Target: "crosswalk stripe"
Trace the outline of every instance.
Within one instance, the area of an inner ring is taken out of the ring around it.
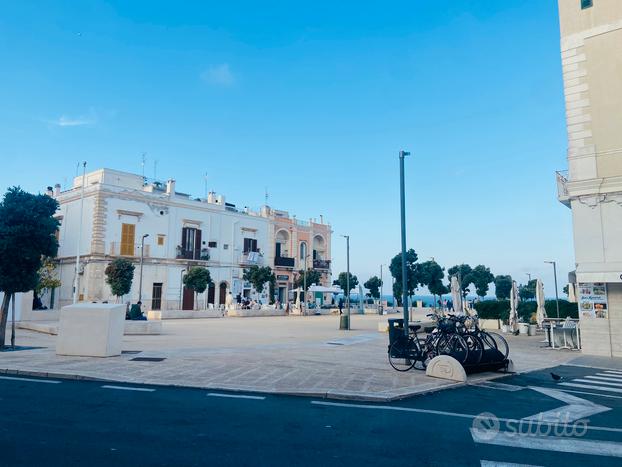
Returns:
[[[500,446],[516,447],[520,448],[572,453],[613,457],[622,457],[622,443],[618,443],[598,440],[586,440],[574,438],[567,438],[547,436],[523,436],[519,435],[515,432],[505,432],[489,433],[494,436],[488,436],[487,432],[482,433],[479,429],[469,428],[473,439],[477,443],[490,444]]]
[[[45,379],[37,379],[20,377],[0,376],[0,379],[5,380],[19,381],[26,382],[42,383],[47,384],[59,384],[62,382],[61,381]]]
[[[612,379],[622,380],[622,375],[607,373],[598,373],[594,376],[613,378]]]
[[[502,462],[486,460],[481,460],[481,467],[540,467],[542,466],[538,466],[529,464],[518,464],[514,463]]]
[[[619,375],[622,375],[622,371],[614,370],[604,370],[606,374],[607,373]]]
[[[208,393],[207,396],[212,397],[230,398],[241,399],[262,400],[266,400],[266,397],[262,396],[258,396],[246,395],[238,394],[216,393]]]
[[[622,383],[614,382],[610,382],[599,380],[578,379],[574,379],[573,382],[585,383],[590,384],[596,384],[608,386],[618,387],[622,387]]]
[[[622,384],[622,379],[616,379],[607,377],[595,376],[586,376],[582,378],[602,381],[607,381],[616,383],[621,384]]]
[[[612,392],[617,393],[622,393],[622,388],[617,388],[600,386],[596,385],[588,384],[582,384],[566,382],[562,382],[560,385],[571,387],[576,387],[584,389],[588,389],[604,391]]]

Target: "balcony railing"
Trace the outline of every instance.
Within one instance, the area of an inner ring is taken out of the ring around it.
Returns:
[[[109,255],[114,256],[140,257],[141,254],[140,249],[141,249],[140,244],[130,247],[131,253],[127,251],[125,247],[122,250],[121,246],[122,246],[120,242],[110,242]],[[150,257],[150,245],[146,244],[144,247],[144,257]]]
[[[251,265],[263,266],[264,260],[263,262],[263,257],[260,252],[245,252],[241,254],[240,263],[245,266],[253,266]]]
[[[183,249],[182,247],[178,246],[176,250],[176,259],[181,259],[198,260],[207,261],[210,259],[209,250],[210,249],[204,248],[200,250],[195,250]]]
[[[568,177],[568,170],[562,171],[556,171],[557,192],[558,200],[567,206],[570,206],[569,199],[568,190],[567,185],[569,180]]]
[[[294,268],[295,264],[295,258],[286,257],[282,256],[279,256],[275,257],[275,266],[279,267],[283,267]]]
[[[313,262],[313,268],[316,269],[330,270],[331,261],[329,260],[314,259]]]

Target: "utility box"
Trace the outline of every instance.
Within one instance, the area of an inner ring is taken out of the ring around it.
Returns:
[[[63,307],[61,311],[56,351],[58,355],[105,357],[121,355],[125,320],[126,305],[118,304],[88,303],[81,303]]]

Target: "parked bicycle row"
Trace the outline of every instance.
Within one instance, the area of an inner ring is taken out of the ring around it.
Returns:
[[[421,329],[421,325],[410,324],[408,334],[404,333],[403,320],[397,319],[389,320],[389,345],[388,349],[389,361],[392,367],[399,371],[407,371],[413,368],[421,370],[425,370],[430,360],[439,355],[448,355],[453,357],[465,367],[474,368],[481,364],[486,365],[497,362],[506,362],[509,354],[509,347],[504,337],[497,333],[484,330],[479,327],[479,320],[477,316],[427,314],[435,323],[435,328],[424,337],[420,337],[418,333]]]

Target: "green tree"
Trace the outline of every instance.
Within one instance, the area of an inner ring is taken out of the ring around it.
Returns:
[[[260,293],[262,292],[266,283],[269,283],[269,300],[270,304],[274,303],[274,299],[276,278],[271,268],[267,266],[265,267],[261,267],[254,265],[249,268],[244,270],[244,274],[243,276],[244,280],[251,283],[256,291]]]
[[[25,292],[35,289],[39,278],[38,273],[44,257],[57,255],[58,244],[54,234],[58,228],[59,222],[53,217],[58,207],[58,201],[46,195],[35,195],[25,192],[18,187],[12,187],[6,193],[0,205],[0,291],[4,292],[4,296],[0,310],[0,349],[4,348],[10,299],[16,293]],[[14,346],[14,331],[11,339]]]
[[[494,282],[495,277],[491,272],[489,268],[483,265],[478,265],[472,270],[471,274],[471,278],[472,282],[476,289],[476,293],[479,297],[484,298],[488,292],[490,283]]]
[[[448,276],[451,277],[456,276],[461,286],[462,292],[463,297],[466,297],[470,291],[469,287],[472,282],[473,284],[473,271],[469,264],[462,264],[460,265],[456,265],[448,269]]]
[[[114,295],[119,298],[129,293],[130,292],[133,279],[135,266],[131,261],[125,258],[116,258],[105,268],[106,282],[110,287],[113,294]]]
[[[210,273],[208,269],[204,267],[197,266],[189,269],[187,273],[183,278],[183,282],[184,286],[188,288],[193,290],[195,294],[195,298],[194,302],[196,307],[197,302],[196,298],[197,294],[203,293],[207,288],[212,281]]]
[[[52,257],[45,257],[40,268],[39,267],[37,284],[34,290],[34,301],[36,302],[42,298],[47,291],[53,290],[61,286],[61,281],[56,276],[56,265]]]
[[[382,282],[381,279],[376,276],[372,276],[370,279],[363,284],[364,287],[370,290],[370,294],[372,298],[379,299],[380,297],[380,287],[382,286]]]
[[[519,298],[523,301],[531,300],[535,298],[536,292],[537,279],[533,279],[528,281],[527,285],[520,285],[518,290]]]
[[[567,283],[563,288],[562,292],[568,296],[569,294],[569,286]]]
[[[511,276],[507,275],[498,275],[494,278],[495,290],[495,294],[498,300],[505,300],[509,299],[512,287],[512,280]]]
[[[432,260],[419,264],[420,281],[420,285],[427,287],[429,292],[433,294],[436,304],[436,296],[441,296],[449,292],[449,288],[442,282],[445,276],[444,269],[439,264]]]
[[[319,285],[321,282],[322,274],[320,271],[313,269],[308,269],[306,272],[306,287],[305,292],[313,284]],[[297,275],[294,281],[294,288],[304,288],[304,270],[300,270]]]
[[[419,266],[417,262],[418,258],[417,254],[413,249],[409,249],[406,253],[406,266],[407,296],[412,297],[418,285],[421,281],[420,277]],[[402,256],[399,252],[391,261],[389,267],[391,273],[395,281],[393,285],[393,293],[400,306],[402,301]]]
[[[341,272],[338,277],[338,279],[334,282],[343,290],[346,295],[352,290],[356,288],[359,284],[357,276],[351,274],[350,272],[350,277],[349,281],[350,291],[347,290],[347,284],[348,272]]]

